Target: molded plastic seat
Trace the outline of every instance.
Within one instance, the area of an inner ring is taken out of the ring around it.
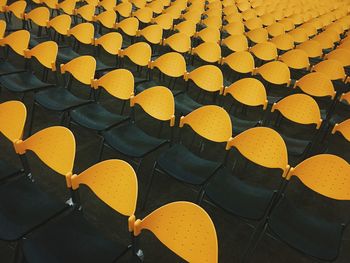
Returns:
[[[238,177],[232,175],[231,171],[225,168],[219,170],[209,182],[206,188],[206,194],[210,200],[230,213],[235,214],[248,219],[259,220],[264,214],[274,194],[273,190],[253,186],[243,181],[238,179]]]
[[[26,69],[22,68],[18,68],[14,66],[14,65],[9,62],[2,59],[0,59],[0,76],[15,73],[22,72]]]
[[[203,105],[195,101],[185,93],[180,93],[182,94],[177,95],[175,99],[175,102],[176,112],[180,114],[185,114],[185,115],[198,108],[202,106],[204,106]]]
[[[111,129],[102,133],[102,135],[110,146],[125,155],[130,157],[139,158],[143,157],[150,152],[168,142],[167,140],[163,139],[159,139],[155,137],[149,135],[132,123],[127,124],[118,126]],[[137,147],[134,146],[137,145]]]
[[[43,89],[54,85],[52,84],[43,82],[30,72],[25,71],[27,72],[24,72],[13,74],[2,76],[0,76],[0,85],[13,92],[21,92],[19,93],[25,92]]]
[[[180,144],[176,144],[160,156],[157,161],[157,165],[168,174],[173,177],[183,182],[188,183],[195,185],[200,185],[204,183],[221,165],[221,163],[203,159],[199,157],[191,152],[184,146]]]
[[[1,160],[0,161],[0,180],[4,179],[19,172],[18,168],[17,168],[10,164]]]
[[[73,212],[53,222],[51,222],[28,236],[31,242],[23,241],[23,249],[27,261],[40,263],[49,262],[56,263],[63,262],[72,263],[82,261],[89,263],[98,262],[114,262],[115,259],[123,254],[128,247],[115,240],[101,236],[101,232],[84,217],[80,211],[73,211]],[[75,244],[80,244],[83,239],[85,246],[78,246]],[[34,253],[38,250],[45,250],[45,253]]]

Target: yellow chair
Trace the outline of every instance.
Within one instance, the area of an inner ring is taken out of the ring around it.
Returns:
[[[77,0],[65,0],[61,2],[56,4],[56,10],[61,10],[66,14],[72,16],[74,15],[74,11],[76,6]]]
[[[254,58],[248,51],[238,51],[233,53],[226,57],[223,57],[220,62],[223,65],[227,65],[234,71],[229,78],[232,82],[239,79],[243,75],[251,75],[253,72],[255,67],[255,63]]]
[[[304,254],[317,259],[327,261],[334,261],[338,256],[342,238],[346,224],[343,224],[342,220],[332,220],[306,211],[303,206],[298,204],[297,200],[290,194],[286,193],[278,203],[269,217],[267,228],[275,237]],[[307,187],[309,194],[316,193],[316,195],[311,195],[313,202],[320,201],[327,205],[327,199],[331,200],[333,205],[335,205],[334,201],[349,200],[349,192],[348,187],[350,183],[346,176],[350,171],[349,163],[337,156],[329,154],[319,154],[311,157],[301,162],[295,167],[291,169],[286,178],[288,184],[288,189],[295,187],[293,177],[297,178],[303,185]],[[325,198],[319,199],[320,194]],[[291,229],[292,224],[294,226],[292,231]],[[294,192],[294,189],[289,190]]]
[[[179,181],[192,186],[199,190],[199,199],[202,195],[203,187],[210,178],[215,174],[222,164],[219,153],[217,153],[215,161],[205,159],[193,153],[190,148],[184,145],[185,140],[183,140],[181,135],[179,143],[174,144],[159,156],[153,168],[146,193],[144,207],[145,207],[152,184],[154,175],[158,171],[164,174],[166,174]],[[182,128],[187,125],[193,132],[193,135],[199,135],[200,147],[203,150],[204,139],[214,143],[226,143],[231,139],[232,131],[232,124],[228,113],[221,107],[214,105],[207,105],[199,108],[186,115],[181,117],[179,127]],[[191,136],[193,141],[195,137]]]
[[[256,29],[261,28],[263,27],[262,20],[260,18],[256,17],[249,19],[244,22],[246,23],[244,23],[247,30],[252,30]]]
[[[151,8],[152,12],[157,15],[161,14],[163,12],[164,6],[162,2],[162,0],[156,0],[158,1],[153,1],[147,4],[146,7],[147,7]]]
[[[131,37],[132,40],[134,36],[136,36],[139,26],[139,21],[137,18],[133,17],[130,17],[125,19],[120,22],[115,24],[115,29],[119,30],[119,29],[128,36]]]
[[[162,43],[163,31],[162,27],[156,24],[152,25],[150,25],[140,30],[138,30],[137,35],[138,37],[142,36],[145,40],[152,44],[156,45],[160,45]]]
[[[9,5],[7,5],[4,7],[7,14],[9,13],[9,22],[11,22],[12,14],[19,20],[22,21],[24,18],[25,10],[27,6],[27,2],[25,1],[19,0],[21,1],[16,1]],[[12,30],[16,30],[18,29],[14,29]]]
[[[278,56],[277,49],[276,45],[274,43],[270,42],[264,42],[255,45],[248,50],[257,58],[257,65],[260,65],[264,63],[269,61],[276,60],[277,56]]]
[[[95,5],[88,4],[76,9],[74,9],[74,13],[76,21],[77,22],[78,20],[76,19],[81,18],[82,22],[91,22],[94,20],[95,12]]]
[[[204,43],[205,42],[219,43],[220,39],[220,32],[218,29],[214,28],[207,27],[195,33],[194,37],[197,38],[201,39]]]
[[[242,35],[233,35],[221,40],[221,45],[224,46],[225,46],[230,50],[235,52],[244,51],[248,50],[248,41],[246,36]]]
[[[222,29],[223,32],[228,34],[231,35],[242,35],[244,33],[245,27],[244,29],[244,24],[240,21],[238,22],[231,22],[228,24],[223,26]]]
[[[38,36],[42,35],[41,34],[42,28],[45,28],[47,24],[47,20],[48,22],[50,18],[50,12],[48,8],[44,7],[38,7],[34,9],[33,9],[29,12],[24,14],[24,19],[26,22],[26,26],[29,31],[29,25],[28,23],[32,22],[38,26]]]
[[[24,57],[24,52],[28,47],[30,38],[30,34],[29,31],[25,30],[18,30],[8,35],[4,38],[0,38],[0,46],[5,47],[3,46],[8,46],[17,54],[23,57]]]
[[[167,76],[174,78],[178,78],[183,76],[185,74],[186,70],[186,63],[184,58],[181,54],[174,52],[169,52],[159,57],[155,60],[153,62],[153,60],[149,62],[148,66],[150,70],[157,68],[159,71]]]
[[[183,33],[177,33],[173,34],[167,38],[163,39],[163,43],[162,41],[163,46],[168,46],[174,51],[181,53],[186,53],[190,51],[191,49],[191,38],[187,35]]]
[[[350,139],[350,119],[348,119],[338,124],[334,124],[336,125],[334,126],[331,133],[334,134],[337,132],[341,134],[349,143]]]
[[[260,43],[266,42],[268,39],[268,31],[264,28],[260,28],[256,29],[246,32],[246,34],[245,34],[250,41],[257,44]]]
[[[104,11],[114,11],[114,9],[116,6],[116,2],[113,0],[103,0],[98,2],[98,6],[103,8]]]
[[[326,50],[330,50],[334,48],[334,43],[329,35],[323,34],[321,33],[313,38],[313,40],[318,42],[321,46],[323,50],[328,51]]]
[[[227,149],[229,154],[230,149],[235,149],[233,158],[238,165],[247,164],[259,165],[260,170],[259,174],[266,176],[271,176],[270,172],[275,171],[274,175],[282,176],[275,181],[270,178],[269,188],[265,186],[254,184],[255,179],[252,183],[247,173],[246,169],[232,170],[228,167],[221,168],[212,178],[207,184],[204,197],[229,213],[240,217],[251,222],[258,222],[267,215],[271,206],[271,202],[275,201],[282,179],[287,173],[289,169],[287,148],[283,139],[275,130],[265,127],[256,127],[247,130],[233,137],[227,144]],[[243,157],[245,162],[240,161]]]
[[[293,49],[279,56],[278,59],[279,60],[285,63],[290,68],[291,76],[292,79],[297,80],[299,79],[306,74],[307,74],[310,69],[310,64],[309,60],[308,55],[304,50],[300,49]]]
[[[275,23],[276,23],[276,18],[271,14],[268,13],[264,14],[261,16],[260,17],[262,20],[263,25],[267,27],[269,27]]]
[[[6,138],[13,143],[19,140],[22,140],[23,136],[24,128],[26,121],[27,115],[27,111],[25,106],[22,102],[16,101],[8,101],[0,104],[0,118],[1,122],[0,127],[0,133]],[[0,158],[0,181],[14,176],[22,172],[15,167]]]
[[[196,32],[196,24],[191,21],[184,21],[178,24],[174,25],[173,30],[174,30],[187,35],[188,37],[192,37]]]
[[[131,0],[133,1],[129,1],[138,9],[144,8],[147,2],[146,0]]]
[[[85,186],[101,201],[115,212],[123,216],[128,218],[128,231],[133,232],[135,218],[134,214],[135,212],[138,194],[138,186],[136,174],[131,166],[127,163],[121,160],[112,159],[98,163],[90,167],[78,175],[73,175],[71,181],[74,197],[74,208],[67,212],[56,220],[47,224],[30,235],[29,235],[24,244],[23,252],[28,261],[33,262],[40,260],[46,260],[53,261],[58,257],[65,261],[73,260],[96,261],[102,260],[108,262],[118,259],[128,250],[128,245],[117,240],[106,237],[100,229],[85,215],[83,210],[85,203],[81,205],[79,187]],[[45,252],[36,246],[32,245],[42,241],[48,235],[55,235],[57,238],[44,241]],[[74,254],[72,256],[70,248],[77,244]],[[54,248],[60,247],[59,251]],[[61,245],[63,241],[65,245]]]
[[[186,90],[188,90],[190,82],[194,83],[195,87],[199,88],[197,99],[195,100],[186,93],[181,93],[175,97],[176,110],[177,114],[187,114],[196,109],[202,106],[198,101],[201,93],[207,92],[213,96],[214,102],[216,94],[222,94],[224,86],[223,85],[223,74],[221,70],[217,67],[213,65],[205,65],[195,69],[190,72],[188,72],[184,75],[184,79],[188,82]]]
[[[230,103],[229,113],[233,124],[233,134],[238,134],[248,129],[259,125],[262,123],[268,104],[267,96],[265,88],[262,83],[258,80],[253,78],[243,78],[233,83],[229,86],[225,87],[224,94],[225,97],[228,93],[233,99]],[[244,110],[244,115],[239,112]],[[255,110],[259,107],[259,112]]]
[[[295,44],[299,44],[304,42],[308,40],[309,38],[306,29],[302,28],[297,28],[288,32],[288,34],[292,36],[294,40]]]
[[[55,32],[53,38],[55,40],[57,36],[57,43],[59,40],[59,36],[66,36],[68,32],[68,31],[71,27],[71,22],[72,24],[71,18],[70,16],[66,14],[62,14],[53,18],[47,22],[47,27],[48,29],[53,28],[54,32]],[[56,35],[59,34],[58,36]]]
[[[124,2],[122,2],[115,6],[113,9],[117,14],[117,21],[119,21],[121,20],[120,17],[127,18],[131,17],[132,5],[130,2],[126,1]]]
[[[269,36],[274,37],[275,37],[285,34],[285,27],[282,23],[276,22],[274,23],[273,23],[266,28],[268,32]]]
[[[350,71],[346,68],[350,66],[350,50],[339,48],[338,48],[333,51],[325,55],[325,58],[328,59],[334,59],[340,62],[343,66],[347,72]],[[348,75],[350,74],[346,74]]]
[[[275,44],[278,50],[284,52],[290,50],[294,48],[294,39],[288,34],[283,34],[272,38],[270,41],[271,42]]]
[[[289,94],[291,90],[289,88],[291,80],[290,77],[290,71],[287,65],[280,61],[273,61],[265,64],[260,67],[255,69],[253,73],[254,75],[258,75],[259,78],[263,83],[267,91],[269,103],[275,102],[286,95]]]
[[[136,220],[134,227],[134,234],[136,238],[141,234],[142,230],[149,230],[167,247],[180,257],[189,262],[209,262],[214,263],[218,262],[218,247],[215,226],[207,213],[202,208],[195,204],[183,201],[179,201],[164,205],[151,213],[141,220],[140,219]],[[199,224],[193,224],[193,222],[202,222]],[[177,211],[182,211],[182,213],[178,213]],[[174,242],[174,239],[179,241]]]
[[[115,25],[117,18],[116,12],[112,10],[108,10],[96,15],[94,15],[93,20],[94,22],[98,22],[100,26],[100,29],[99,31],[101,34],[102,30],[102,26],[108,29],[113,29]]]
[[[168,143],[170,139],[165,139],[150,135],[138,127],[138,122],[135,122],[135,114],[131,114],[132,121],[126,123],[102,132],[101,134],[104,138],[101,149],[100,156],[102,155],[105,144],[109,146],[116,151],[121,153],[136,162],[137,167],[136,171],[138,171],[143,159],[150,153],[151,153]],[[133,112],[136,105],[140,106],[147,116],[159,121],[162,123],[169,123],[171,130],[174,125],[175,117],[175,106],[173,94],[171,92],[167,87],[157,86],[146,89],[135,96],[131,96],[130,105]],[[172,139],[172,134],[168,138]]]
[[[221,57],[221,48],[219,44],[211,42],[204,42],[196,47],[191,49],[192,61],[192,66],[196,57],[194,56],[198,56],[202,61],[210,63],[217,63],[220,61]]]
[[[285,19],[281,19],[279,22],[283,24],[284,24],[285,28],[286,31],[288,32],[294,29],[295,27],[294,23],[293,22],[290,18],[283,18]]]
[[[276,119],[273,126],[283,137],[286,142],[289,153],[302,159],[308,154],[318,134],[318,131],[322,123],[320,108],[315,100],[311,97],[305,94],[294,94],[286,97],[273,104],[271,112],[278,111],[281,115],[276,115]],[[283,121],[285,119],[291,121],[285,124]],[[279,116],[283,116],[284,119],[278,119]],[[271,117],[270,122],[271,124]]]
[[[141,23],[146,24],[150,23],[153,17],[153,12],[151,8],[149,7],[145,7],[141,8],[132,13],[132,16],[137,18]]]
[[[162,14],[153,18],[151,22],[156,24],[160,26],[164,30],[169,30],[173,28],[173,18],[168,14]]]
[[[221,30],[222,26],[222,24],[221,15],[219,16],[210,16],[204,19],[200,22],[200,25],[203,25],[204,27],[213,28],[220,30]]]
[[[97,50],[97,54],[99,54],[99,47],[103,48],[107,53],[116,57],[116,66],[120,65],[119,64],[118,58],[119,50],[121,49],[122,45],[123,39],[121,34],[117,32],[111,32],[101,36],[101,37],[97,39],[96,37],[94,40],[94,45],[98,48]]]
[[[339,80],[343,82],[345,82],[345,81],[347,77],[345,73],[344,68],[341,63],[337,60],[333,59],[329,59],[321,62],[317,64],[312,67],[311,71],[321,72],[327,75],[329,79],[334,80],[334,81]]]
[[[300,28],[307,30],[305,31],[308,36],[308,37],[312,37],[318,34],[318,33],[317,29],[315,25],[311,23],[305,23],[301,25]]]
[[[307,53],[311,63],[312,64],[316,63],[321,60],[322,56],[323,56],[322,47],[320,43],[314,40],[308,40],[299,45],[296,46],[296,49],[301,49],[305,51]]]

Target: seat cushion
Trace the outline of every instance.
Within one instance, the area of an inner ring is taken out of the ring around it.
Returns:
[[[75,58],[79,57],[81,55],[76,52],[70,47],[66,46],[68,47],[60,47],[58,51],[57,58],[57,60],[64,64]]]
[[[147,134],[133,123],[129,122],[129,123],[115,127],[105,132],[102,132],[102,135],[107,143],[109,145],[116,150],[121,153],[127,156],[134,158],[142,158],[147,154],[151,152],[167,142],[167,140],[155,138]]]
[[[35,96],[35,101],[45,108],[56,111],[64,111],[82,105],[92,102],[93,101],[82,99],[77,97],[71,93],[65,88],[59,87],[55,88],[52,88],[42,91],[36,93]]]
[[[233,134],[236,135],[250,128],[257,126],[259,122],[258,120],[247,120],[239,118],[235,116],[230,115],[231,120],[232,124]]]
[[[30,230],[46,221],[48,219],[64,209],[67,205],[62,201],[52,197],[46,193],[35,183],[31,182],[27,177],[23,176],[17,180],[11,181],[7,183],[0,185],[0,239],[10,241],[18,240],[20,238]]]
[[[269,220],[269,229],[280,238],[280,239],[296,249],[304,253],[319,259],[331,262],[336,259],[341,242],[343,228],[341,224],[328,222],[323,219],[307,214],[303,211],[295,207],[296,206],[285,198],[284,198],[273,210]]]
[[[97,103],[92,103],[90,104],[84,105],[75,109],[74,109],[69,113],[74,122],[86,128],[95,130],[100,131],[105,130],[111,127],[128,119],[130,117],[123,116],[109,112],[104,107]]]
[[[295,156],[299,156],[302,155],[311,141],[310,140],[294,138],[282,134],[282,136],[287,146],[288,152],[290,154]]]
[[[185,93],[182,93],[175,97],[175,106],[177,114],[184,115],[186,115],[194,110],[203,106],[195,101]]]
[[[0,180],[4,179],[19,172],[20,170],[8,163],[2,160],[0,160]]]
[[[0,59],[0,76],[10,74],[24,71],[24,68],[17,68],[12,64],[7,61]]]
[[[49,223],[26,237],[23,241],[23,250],[26,262],[41,263],[51,262],[54,263],[71,263],[82,262],[86,263],[105,262],[112,262],[126,251],[128,244],[124,245],[115,240],[109,239],[103,236],[100,231],[89,222],[81,212],[74,210],[69,213]]]
[[[5,75],[0,77],[0,85],[8,90],[12,91],[13,92],[27,92],[41,89],[46,88],[50,86],[53,86],[53,84],[46,83],[37,78],[33,73],[29,72],[25,71],[27,72],[22,72],[13,74]]]
[[[200,185],[207,181],[217,170],[221,165],[221,163],[208,160],[201,158],[194,154],[190,151],[184,146],[180,144],[176,144],[167,150],[159,157],[157,161],[157,165],[164,171],[171,176],[183,182],[195,185]]]
[[[223,209],[237,216],[252,220],[258,220],[263,217],[274,195],[274,191],[251,185],[241,180],[236,176],[232,174],[230,170],[226,168],[221,168],[209,182],[205,191],[210,200]]]

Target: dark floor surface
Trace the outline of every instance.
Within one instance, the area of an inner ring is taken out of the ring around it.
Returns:
[[[219,262],[238,262],[246,248],[252,229],[249,225],[239,218],[230,215],[219,208],[205,201],[203,206],[214,222],[217,232],[219,248]],[[149,199],[146,211],[140,211],[139,207],[143,199],[146,184],[154,162],[163,148],[145,159],[138,174],[139,190],[139,200],[136,215],[139,219],[155,208],[172,201],[181,200],[195,201],[196,195],[195,191],[175,181],[168,176],[160,175],[154,183]],[[86,189],[82,189],[82,198],[84,210],[88,218],[107,235],[115,237],[127,243],[129,242],[129,235],[127,231],[127,218],[117,214],[96,198],[93,193]],[[318,262],[314,260],[304,256],[280,242],[271,237],[266,235],[255,251],[251,262],[283,262],[287,263],[304,262]],[[71,128],[75,136],[77,144],[76,158],[73,172],[78,173],[96,163],[96,150],[99,145],[99,139],[96,134],[73,124]],[[299,183],[295,182],[290,195],[294,195],[299,203],[309,210],[324,215],[323,210],[332,210],[326,215],[350,217],[350,208],[349,203],[336,204],[332,202],[328,202],[319,196],[311,197]],[[30,155],[30,163],[37,182],[50,192],[66,200],[68,195],[65,189],[64,178],[54,174],[37,159],[34,155]],[[145,232],[140,240],[140,244],[144,252],[146,262],[181,262],[181,260],[161,244],[152,234]],[[34,132],[59,123],[59,115],[39,108],[35,116]],[[12,145],[3,138],[0,139],[0,158],[20,167],[19,161],[13,150]],[[339,258],[336,262],[343,263],[350,263],[350,229],[346,229]],[[0,263],[6,263],[11,262],[14,250],[12,244],[0,242]],[[141,121],[142,126],[151,133],[156,133],[156,126],[141,113],[136,115]],[[259,169],[254,168],[251,173],[256,177],[255,183],[270,184],[273,180],[270,175],[259,176]],[[107,148],[102,159],[118,158],[126,160],[128,159]],[[0,96],[0,102],[19,98],[20,97],[3,90]],[[102,97],[103,104],[114,110],[116,101],[106,95]],[[73,90],[82,96],[88,96],[87,88],[81,89],[77,88]],[[209,155],[214,157],[224,146],[213,147]],[[30,94],[24,98],[28,109],[32,101],[32,95]],[[130,262],[128,255],[121,262]],[[16,62],[17,58],[11,58]],[[120,108],[119,102],[116,108]]]

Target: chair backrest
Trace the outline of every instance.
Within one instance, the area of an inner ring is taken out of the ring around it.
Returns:
[[[335,124],[335,125],[332,130],[332,134],[336,133],[337,132],[341,133],[346,140],[350,142],[350,119],[348,119],[338,124]]]
[[[13,143],[17,141],[22,139],[23,133],[27,115],[27,111],[25,106],[22,102],[18,101],[8,101],[0,104],[0,132],[8,139]]]
[[[6,21],[2,20],[0,20],[0,39],[4,37],[6,29]]]
[[[206,65],[199,67],[190,72],[187,72],[184,76],[185,81],[192,80],[196,85],[197,86],[202,89],[209,92],[219,92],[221,95],[223,92],[223,74],[221,70],[217,67],[213,65]]]
[[[27,4],[27,2],[25,1],[16,1],[14,2],[8,6],[6,6],[6,12],[10,12],[16,17],[21,20],[24,19],[24,15]]]
[[[231,22],[223,27],[223,31],[227,32],[228,34],[232,36],[235,35],[242,35],[244,32],[244,24],[240,21],[236,21],[238,22]]]
[[[27,150],[34,152],[41,160],[44,163],[53,170],[58,173],[66,177],[68,186],[70,187],[70,178],[72,174],[76,149],[75,139],[73,133],[68,129],[64,127],[60,126],[54,126],[42,130],[34,134],[25,140],[24,141],[20,140],[16,141],[14,145],[17,153],[21,155],[25,154]]]
[[[26,20],[30,20],[37,25],[42,27],[46,27],[47,23],[48,20],[49,22],[50,16],[50,12],[48,8],[41,6],[43,7],[38,7],[34,9],[33,9],[28,13],[24,14],[25,21]]]
[[[293,37],[295,43],[302,43],[308,40],[309,39],[308,36],[306,29],[301,28],[297,28],[287,33]]]
[[[154,25],[150,25],[137,32],[137,36],[143,36],[146,40],[152,44],[159,44],[162,42],[163,30],[159,25],[155,24]]]
[[[259,28],[247,32],[246,35],[249,39],[255,43],[262,43],[267,41],[268,39],[268,31],[264,28]]]
[[[191,47],[191,38],[187,35],[183,33],[177,33],[173,34],[167,38],[163,39],[163,45],[167,45],[173,50],[180,53],[185,53],[190,51]]]
[[[235,52],[248,50],[248,41],[245,35],[232,35],[226,38],[221,41],[221,44],[226,46],[231,50]]]
[[[160,26],[164,30],[170,30],[173,26],[173,18],[168,14],[162,14],[158,16],[154,18],[153,18],[151,22],[156,24]]]
[[[258,58],[264,61],[268,61],[275,60],[277,57],[277,48],[275,44],[271,42],[263,42],[265,43],[261,43],[257,44],[250,48],[250,52],[252,53]]]
[[[145,23],[150,23],[153,16],[153,12],[151,8],[149,7],[144,7],[135,11],[132,15],[137,18],[140,22]]]
[[[264,86],[259,80],[252,78],[244,78],[235,82],[228,87],[226,87],[224,91],[224,95],[230,94],[234,99],[241,103],[245,105],[252,106],[263,106],[264,111],[267,107],[268,103],[266,91]]]
[[[150,231],[167,247],[183,259],[189,262],[207,262],[214,263],[218,262],[218,246],[215,226],[207,213],[202,208],[195,204],[183,201],[179,201],[164,205],[151,213],[141,220],[139,219],[135,222],[134,229],[134,235],[138,236],[144,228]]]
[[[243,156],[252,162],[261,166],[269,168],[277,168],[283,170],[283,176],[285,176],[289,170],[288,159],[288,154],[286,145],[283,139],[279,133],[274,130],[270,128],[264,127],[256,127],[247,130],[239,134],[232,139],[227,143],[227,151],[233,147],[237,149]]]
[[[195,37],[198,37],[205,42],[207,42],[218,43],[220,40],[220,32],[218,29],[214,28],[207,27],[197,32],[196,31]]]
[[[141,66],[147,66],[149,63],[151,59],[152,52],[151,47],[148,43],[144,42],[139,42],[129,46],[125,49],[120,49],[119,52],[119,56],[122,57],[126,56],[135,64]]]
[[[74,59],[65,64],[61,64],[60,68],[62,74],[66,72],[69,72],[75,79],[84,84],[88,85],[92,85],[95,73],[96,67],[96,61],[92,56],[84,55],[86,56],[81,56]]]
[[[131,72],[125,69],[116,69],[109,72],[98,79],[93,81],[93,87],[96,89],[102,87],[110,94],[115,97],[123,100],[127,100],[131,98],[134,94],[134,78]]]
[[[237,51],[221,59],[221,64],[226,64],[232,69],[237,72],[242,73],[246,73],[253,72],[255,65],[254,57],[247,51]]]
[[[255,70],[254,74],[258,74],[262,76],[265,80],[273,84],[275,84],[279,85],[286,84],[288,87],[290,83],[290,71],[287,65],[282,62],[278,61],[273,61],[265,64]]]
[[[121,29],[126,35],[131,36],[135,36],[139,27],[139,21],[137,18],[133,17],[130,17],[125,19],[120,22],[115,24],[115,28],[117,29]]]
[[[268,34],[272,37],[274,37],[279,36],[285,33],[285,27],[282,23],[276,22],[270,25],[266,28],[268,32]]]
[[[344,68],[342,65],[338,60],[333,59],[330,59],[322,61],[321,62],[317,64],[312,67],[312,71],[321,72],[325,74],[332,80],[341,80],[345,81],[346,77],[345,70],[344,72]]]
[[[343,66],[344,67],[350,66],[350,48],[349,50],[340,48],[338,48],[325,55],[325,58],[328,59],[333,59],[339,61]]]
[[[186,124],[190,126],[197,134],[206,139],[215,142],[226,142],[231,139],[232,133],[232,125],[231,120],[228,113],[222,108],[218,106],[214,105],[206,105],[208,106],[203,106],[193,111],[185,116],[182,116],[180,120],[180,129]]]
[[[174,26],[174,30],[176,30],[187,35],[187,36],[191,37],[195,34],[196,30],[196,24],[194,22],[190,21],[184,21]]]
[[[56,5],[58,10],[59,9],[65,11],[63,12],[69,15],[74,15],[75,5],[76,7],[77,0],[64,0]]]
[[[309,58],[314,58],[323,56],[322,47],[319,42],[318,42],[314,40],[308,40],[299,45],[296,46],[296,49],[301,49],[305,51],[308,54]]]
[[[45,67],[52,70],[52,71],[56,71],[56,62],[58,51],[58,46],[56,42],[52,41],[48,41],[40,43],[31,49],[24,52],[26,58],[29,58],[34,57]]]
[[[72,21],[70,16],[66,14],[62,14],[53,18],[49,21],[47,22],[47,26],[48,28],[52,27],[55,31],[62,35],[67,35],[67,33],[71,26]]]
[[[79,8],[74,10],[75,15],[79,15],[81,17],[86,21],[91,22],[93,21],[93,18],[95,14],[95,5],[87,4]]]
[[[18,30],[1,39],[0,40],[0,46],[4,46],[6,45],[10,46],[12,50],[16,53],[21,56],[24,56],[24,52],[28,47],[30,38],[30,34],[29,31],[25,30]]]
[[[312,96],[318,97],[322,97],[329,96],[333,99],[335,98],[336,92],[333,85],[332,81],[324,74],[320,72],[313,72],[304,76],[300,79],[295,82],[294,88],[298,87],[299,88],[305,93]]]
[[[80,185],[86,185],[105,203],[113,209],[121,214],[130,218],[133,219],[136,208],[138,193],[138,182],[136,174],[131,165],[124,161],[114,159],[100,162],[90,167],[78,175],[73,175],[71,178],[72,189],[74,190],[78,189]],[[129,224],[129,231],[133,232],[133,224]]]
[[[71,35],[75,37],[75,39],[81,43],[86,44],[93,44],[94,42],[94,27],[92,23],[91,23],[85,22],[87,23],[83,23],[79,24],[68,30],[67,35],[69,36]]]
[[[321,34],[320,34],[316,36],[311,40],[313,40],[319,43],[323,50],[324,49],[330,49],[334,47],[334,43],[329,35]]]
[[[101,36],[99,39],[95,38],[94,43],[95,46],[100,46],[107,52],[112,55],[118,55],[120,48],[121,50],[123,39],[121,34],[117,32],[111,32]]]
[[[274,43],[279,50],[281,50],[285,51],[290,50],[294,48],[294,40],[291,35],[285,34],[281,34],[281,35],[273,37],[270,41],[270,42]]]
[[[171,77],[179,77],[183,76],[186,71],[186,63],[184,57],[180,54],[176,52],[169,52],[157,58],[155,61],[151,61],[148,65],[150,69],[157,68],[164,74]]]
[[[99,6],[103,7],[104,10],[109,11],[115,11],[113,10],[116,5],[116,1],[112,0],[103,0],[99,2],[98,5]]]
[[[327,154],[319,154],[311,157],[303,161],[289,171],[287,178],[289,180],[293,176],[298,177],[303,184],[312,190],[329,198],[340,200],[350,200],[350,177],[348,176],[350,173],[350,164],[343,159],[335,155]]]
[[[318,105],[316,101],[311,97],[305,94],[294,94],[288,96],[273,104],[271,111],[272,113],[276,110],[280,112],[285,118],[297,123],[302,124],[315,124],[317,129],[319,129],[322,122],[320,110]]]
[[[308,55],[304,50],[300,49],[293,49],[281,55],[280,55],[278,59],[286,64],[289,68],[296,69],[308,69],[310,68],[310,64]]]
[[[170,121],[170,126],[174,126],[175,122],[175,105],[174,96],[168,88],[160,86],[154,86],[156,87],[149,88],[136,95],[131,97],[130,104],[132,108],[136,103],[148,114],[154,118],[158,120],[165,121]]]
[[[283,24],[284,24],[285,28],[285,29],[287,32],[292,30],[296,27],[295,26],[293,22],[290,18],[285,18],[279,21],[279,22]]]
[[[123,17],[127,17],[126,18],[130,17],[132,9],[132,4],[130,2],[126,1],[120,3],[114,7],[114,11],[116,12]]]
[[[218,62],[221,58],[221,49],[219,44],[211,42],[204,42],[191,50],[191,54],[193,55],[195,54],[196,55],[204,61],[207,62],[211,63]]]
[[[99,22],[105,27],[109,29],[113,29],[115,25],[117,17],[116,12],[112,10],[108,10],[101,13],[93,16],[93,21],[97,21]]]

